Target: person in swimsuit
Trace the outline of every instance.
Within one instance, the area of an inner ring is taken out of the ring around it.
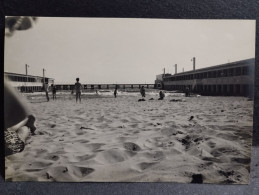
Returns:
[[[48,83],[45,83],[44,85],[44,89],[46,96],[48,102],[49,100],[49,94],[48,96],[49,87]]]
[[[75,86],[76,87],[74,87],[76,95],[76,103],[78,100],[78,98],[81,103],[81,92],[82,86],[80,82],[79,84],[79,78],[76,78],[77,83],[76,81]]]
[[[53,97],[53,100],[56,99],[56,86],[53,84],[51,84],[52,93]]]
[[[143,85],[140,90],[140,92],[143,98],[145,97],[145,90]]]
[[[116,99],[117,95],[117,87],[116,85],[114,92],[114,96]]]

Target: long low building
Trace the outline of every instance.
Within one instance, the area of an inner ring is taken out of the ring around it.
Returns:
[[[14,73],[4,72],[4,77],[9,81],[11,85],[19,91],[24,92],[31,92],[42,91],[43,86],[43,82],[44,78],[45,78],[45,83],[53,84],[54,83],[54,79],[52,78],[38,76],[29,75],[21,74]]]
[[[197,93],[204,95],[217,95],[250,96],[253,94],[254,78],[254,74],[255,58],[219,65],[209,67],[190,71],[180,73],[172,75],[162,75],[162,80],[158,75],[155,82],[158,86],[160,85],[162,89],[167,90],[177,90],[184,91],[188,87],[192,92]]]

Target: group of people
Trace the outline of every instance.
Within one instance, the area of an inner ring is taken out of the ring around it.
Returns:
[[[50,87],[48,84],[49,83],[45,83],[43,87],[45,92],[47,101],[49,101],[49,91],[51,90],[53,98],[53,100],[56,100],[56,93],[57,89],[55,85],[53,84],[52,83]],[[74,88],[76,95],[76,102],[78,102],[78,99],[81,103],[81,91],[83,87],[82,86],[80,82],[79,84],[79,78],[76,78],[76,82],[74,86]]]
[[[79,82],[79,78],[76,78],[76,82],[74,86],[74,90],[73,88],[72,93],[73,94],[75,90],[76,100],[76,104],[78,101],[81,102],[81,94],[83,87],[81,83]],[[54,101],[56,98],[56,92],[57,90],[55,85],[53,84],[49,87],[47,83],[44,86],[44,90],[46,94],[47,101],[49,101],[49,97],[48,92],[51,90],[53,98]],[[143,99],[146,95],[144,86],[143,85],[140,89],[140,93]],[[159,94],[159,99],[157,100],[163,100],[165,96],[164,92],[162,91],[160,91]],[[118,90],[117,86],[116,85],[114,92],[114,97],[117,98]]]
[[[140,95],[141,93],[142,98],[145,98],[146,94],[145,93],[145,89],[143,85],[140,90]],[[164,92],[162,91],[160,91],[159,94],[159,99],[157,100],[163,100],[165,96]]]
[[[48,84],[49,83],[45,83],[43,87],[46,95],[47,101],[49,101],[49,96],[48,92],[51,90],[53,98],[54,101],[56,98],[56,92],[57,90],[55,85],[53,84],[51,84],[50,88]]]
[[[144,99],[146,95],[144,86],[143,85],[140,89],[140,93],[143,99]],[[159,94],[159,99],[157,100],[163,100],[165,96],[165,95],[163,91],[160,91]],[[114,92],[114,96],[116,99],[118,91],[117,86],[116,85]]]

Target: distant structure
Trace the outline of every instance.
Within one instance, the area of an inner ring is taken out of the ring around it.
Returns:
[[[42,78],[44,77],[38,76],[27,75],[14,73],[4,72],[4,75],[7,80],[9,80],[10,84],[19,91],[24,92],[33,92],[42,91],[43,83],[44,79]],[[52,78],[45,77],[45,83],[47,83],[50,85],[54,83],[54,79]]]
[[[164,78],[166,78],[172,75],[168,73],[166,75],[165,73],[163,74],[156,75],[155,86],[155,88],[160,89],[164,89],[164,85],[163,82]]]
[[[135,89],[139,89],[143,86],[148,89],[153,89],[155,88],[155,84],[120,84],[84,84],[86,83],[82,84],[84,91],[99,90],[108,90],[117,88],[118,89],[123,90],[130,89],[134,90]],[[74,84],[70,84],[72,83],[68,84],[55,84],[57,90],[65,90],[63,91],[69,90],[73,90],[74,86]]]
[[[161,89],[168,90],[184,91],[187,86],[194,93],[198,93],[204,95],[209,95],[240,96],[253,96],[254,74],[255,59],[254,58],[215,66],[188,71],[172,75],[167,73],[163,78],[161,75],[157,75],[155,82],[156,86]]]

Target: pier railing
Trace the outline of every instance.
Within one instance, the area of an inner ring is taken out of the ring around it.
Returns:
[[[112,90],[116,88],[119,89],[139,89],[143,86],[148,89],[155,89],[157,87],[156,84],[82,84],[83,89],[86,90],[108,90],[112,89]],[[57,89],[58,90],[73,90],[74,88],[74,84],[57,84],[55,85]]]

